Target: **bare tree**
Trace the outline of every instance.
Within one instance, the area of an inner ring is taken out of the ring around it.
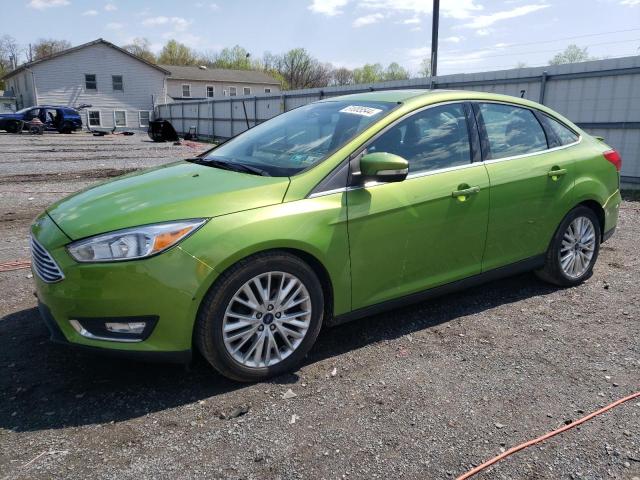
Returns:
[[[344,67],[333,70],[332,75],[332,84],[335,85],[340,86],[352,84],[354,76],[352,71]]]
[[[8,35],[4,35],[0,40],[0,78],[14,69],[18,64],[20,48],[15,39]],[[5,88],[4,82],[0,80],[0,90]]]
[[[68,40],[48,39],[40,39],[32,45],[33,56],[33,60],[37,60],[48,57],[54,54],[65,50],[71,48],[71,44]]]
[[[431,75],[431,63],[429,58],[424,58],[421,63],[418,72],[418,76],[419,78],[423,78],[430,77]]]
[[[286,82],[285,86],[291,89],[313,88],[327,86],[331,79],[332,65],[325,63],[321,63],[316,59],[310,56],[308,52],[302,48],[295,48],[277,57],[276,64],[276,70]]]
[[[128,44],[122,46],[123,49],[147,61],[155,64],[157,60],[155,54],[151,51],[150,44],[149,40],[145,38],[135,38],[132,43]]]

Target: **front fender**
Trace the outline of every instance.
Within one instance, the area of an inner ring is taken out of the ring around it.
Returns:
[[[333,311],[337,315],[351,311],[350,261],[348,251],[347,220],[344,192],[331,195],[279,204],[213,218],[194,235],[180,245],[183,250],[211,267],[214,271],[200,293],[202,299],[219,274],[240,260],[254,254],[273,249],[292,249],[304,252],[312,256],[323,265],[328,274],[333,287],[334,299]]]

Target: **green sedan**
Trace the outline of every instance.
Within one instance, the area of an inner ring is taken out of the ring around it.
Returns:
[[[195,158],[119,178],[61,200],[36,219],[31,231],[32,264],[40,311],[55,341],[132,357],[187,362],[196,348],[219,373],[239,381],[255,381],[298,368],[324,326],[357,318],[504,276],[534,269],[542,279],[564,287],[577,285],[590,276],[601,245],[615,230],[621,198],[619,190],[621,159],[617,152],[545,106],[518,98],[486,93],[455,91],[400,90],[363,93],[327,99],[284,113]]]

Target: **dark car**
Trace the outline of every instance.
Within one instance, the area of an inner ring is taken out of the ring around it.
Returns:
[[[56,130],[61,133],[69,133],[82,128],[82,120],[78,111],[69,107],[44,105],[25,108],[13,113],[0,114],[0,129],[12,133],[18,132],[20,128],[29,129],[29,124],[33,119],[38,118],[45,126],[46,130]]]

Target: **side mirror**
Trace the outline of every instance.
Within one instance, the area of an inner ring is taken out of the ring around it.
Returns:
[[[365,180],[372,180],[382,182],[401,182],[408,176],[409,165],[407,160],[397,155],[384,152],[377,152],[363,155],[360,160],[360,171]]]

